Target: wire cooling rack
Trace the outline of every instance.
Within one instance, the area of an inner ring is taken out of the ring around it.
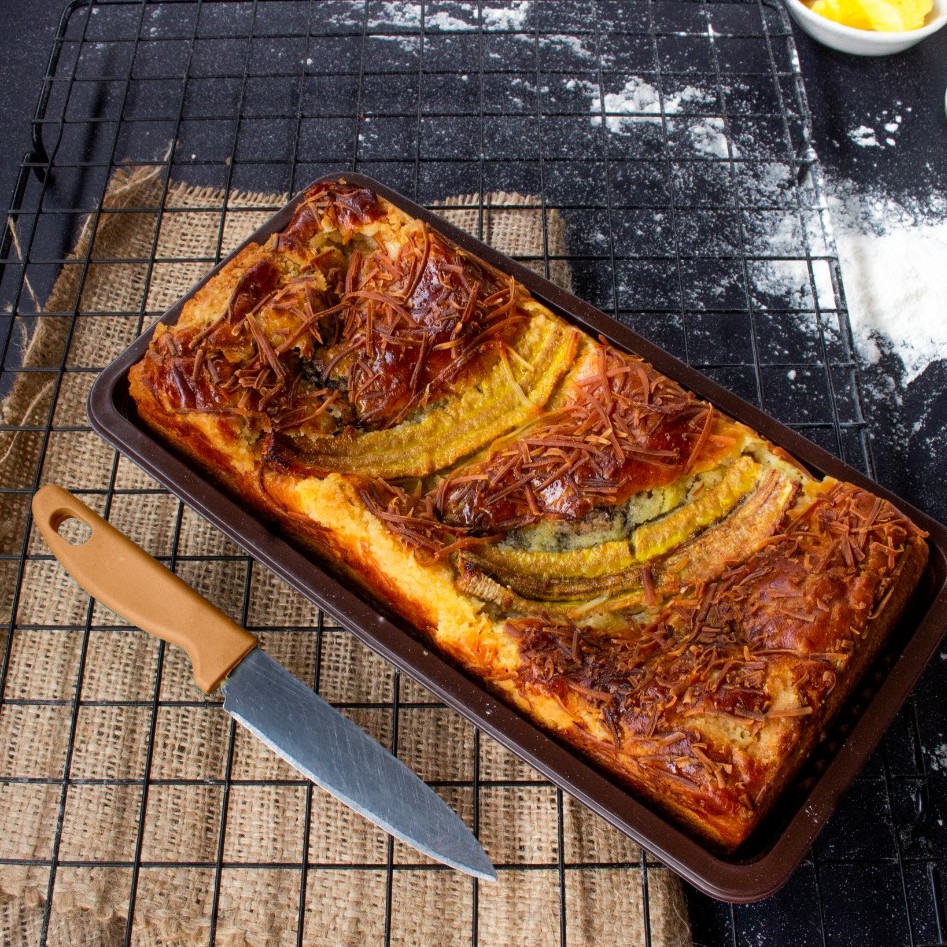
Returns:
[[[552,253],[548,237],[530,262],[549,272],[567,262],[576,292],[869,474],[872,463],[832,237],[808,134],[809,118],[788,21],[776,2],[672,2],[668,0],[601,0],[597,2],[475,2],[74,0],[63,13],[36,112],[33,150],[22,163],[0,249],[2,396],[24,371],[44,371],[54,391],[85,390],[109,354],[34,368],[22,363],[37,318],[126,320],[137,330],[154,316],[144,292],[139,311],[35,314],[64,264],[88,272],[91,258],[66,259],[83,220],[99,221],[106,184],[118,167],[151,165],[170,180],[234,192],[292,192],[329,170],[360,169],[436,210],[448,196],[473,192],[481,237],[503,193],[533,194],[544,224],[555,210],[566,222],[566,254]],[[688,892],[694,940],[705,945],[931,945],[944,943],[944,749],[943,669],[932,669],[810,855],[783,892],[755,906],[732,908]],[[31,622],[24,579],[45,557],[25,536],[28,497],[68,438],[90,438],[82,417],[60,417],[53,397],[16,424],[4,415],[0,434],[30,439],[32,461],[0,490],[19,525],[0,549],[0,606],[4,638],[0,685],[0,734],[5,714],[52,712],[70,734],[59,769],[51,774],[17,772],[10,747],[0,773],[0,814],[10,828],[24,790],[58,792],[59,815],[44,858],[5,858],[2,867],[39,871],[49,895],[38,939],[47,937],[58,874],[88,865],[71,863],[62,837],[74,797],[89,784],[76,765],[83,712],[123,704],[94,697],[92,649],[103,618],[91,610],[49,626]],[[79,484],[83,497],[108,511],[138,505],[167,505],[166,563],[180,571],[223,565],[245,576],[230,609],[256,631],[282,633],[255,600],[253,566],[235,550],[181,548],[182,526],[190,514],[156,489],[126,476],[113,458],[104,483]],[[540,780],[523,774],[495,785],[554,794],[550,857],[504,866],[509,876],[545,871],[554,887],[548,942],[579,943],[569,922],[570,855],[563,850],[565,800]],[[51,630],[79,640],[69,679],[52,695],[19,691],[18,637]],[[212,872],[209,941],[215,941],[228,853],[222,816],[209,859],[168,863],[148,858],[139,827],[126,859],[108,862],[130,873],[130,920],[143,876],[154,867]],[[125,702],[146,714],[144,775],[97,782],[154,793],[170,783],[152,769],[158,714],[188,704],[163,692],[161,649],[152,694]],[[437,707],[384,668],[386,695],[336,700],[352,712],[385,713],[391,738],[410,730],[410,714]],[[225,229],[246,207],[198,207],[219,222],[214,254],[174,259],[155,243],[146,257],[99,259],[95,263],[135,266],[146,287],[167,265],[211,266],[225,247]],[[238,780],[232,733],[224,772],[181,784],[210,787],[213,804],[226,814],[230,796],[280,787],[279,779]],[[398,874],[390,842],[380,858],[376,932],[379,942],[410,942],[391,915]],[[445,919],[442,943],[487,943],[474,885],[457,920],[450,902],[436,906]],[[446,790],[472,790],[475,819],[490,785],[480,774],[481,740],[473,734],[464,778],[432,781]],[[601,856],[592,868],[634,871],[643,882],[643,943],[652,943],[648,886],[654,863]],[[334,631],[320,616],[304,627],[314,684],[319,685],[320,653]],[[304,895],[312,857],[280,862]],[[297,941],[306,943],[304,896],[298,897]],[[313,835],[311,790],[306,790],[305,837]],[[123,212],[164,214],[162,203]]]

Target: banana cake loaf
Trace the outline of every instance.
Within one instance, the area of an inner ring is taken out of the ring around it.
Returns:
[[[744,842],[797,771],[880,647],[917,582],[928,556],[924,534],[892,504],[855,485],[814,477],[792,457],[634,356],[578,329],[535,300],[523,286],[370,191],[340,179],[311,186],[285,229],[242,250],[186,303],[175,325],[158,324],[145,357],[130,371],[131,392],[144,423],[233,494],[375,600],[399,614],[439,650],[509,703],[705,841],[730,852]]]

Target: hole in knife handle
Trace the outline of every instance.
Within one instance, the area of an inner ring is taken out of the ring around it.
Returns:
[[[53,518],[53,525],[59,535],[73,546],[82,546],[92,537],[92,529],[89,525],[69,511],[60,511]]]

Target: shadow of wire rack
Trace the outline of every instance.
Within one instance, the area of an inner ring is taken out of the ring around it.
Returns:
[[[594,922],[577,914],[576,890],[592,885],[616,936],[661,944],[653,897],[661,866],[612,839],[583,847],[572,836],[603,831],[538,776],[499,753],[323,619],[296,605],[238,550],[198,526],[186,509],[95,443],[79,406],[96,372],[159,311],[153,289],[169,266],[186,266],[195,278],[219,259],[242,216],[266,210],[266,201],[224,202],[221,193],[282,195],[331,170],[362,170],[434,209],[451,196],[471,193],[479,237],[516,192],[536,200],[515,208],[542,222],[542,251],[526,260],[548,273],[567,265],[576,292],[869,474],[872,464],[835,253],[808,132],[809,118],[788,21],[776,2],[464,2],[75,0],[64,11],[36,112],[33,153],[22,163],[0,249],[3,426],[0,430],[0,618],[4,635],[0,681],[0,816],[24,847],[0,852],[0,894],[27,878],[41,894],[35,941],[63,939],[56,898],[69,876],[95,878],[122,893],[108,943],[134,942],[134,920],[150,907],[176,912],[174,890],[155,881],[163,874],[190,877],[201,920],[188,942],[215,942],[237,890],[283,901],[289,941],[316,942],[306,901],[315,879],[335,893],[357,875],[363,902],[340,906],[351,943],[498,943],[497,910],[531,943],[604,943]],[[385,838],[369,838],[325,862],[311,791],[279,768],[248,771],[234,730],[223,733],[214,760],[187,759],[174,727],[205,710],[179,683],[184,672],[173,656],[89,607],[43,608],[68,592],[27,530],[29,494],[78,452],[92,457],[89,468],[64,482],[130,530],[150,527],[139,539],[293,660],[314,685],[406,756],[422,717],[455,741],[424,774],[492,840],[511,905],[476,884],[443,873],[428,913],[438,927],[436,941],[398,915],[399,895],[424,873]],[[688,892],[694,940],[705,945],[944,944],[942,784],[924,760],[943,753],[936,668],[927,677],[803,866],[783,892],[759,905],[733,909]],[[206,188],[206,202],[186,209],[213,222],[214,237],[203,254],[175,257],[160,239],[172,182]],[[116,214],[146,216],[154,235],[143,257],[68,255],[88,214],[94,227]],[[230,840],[251,799],[263,796],[272,819],[297,821],[299,844],[295,851],[235,852]],[[116,310],[88,308],[81,289],[91,270],[108,266],[126,275],[138,303]],[[158,172],[150,204],[102,207],[115,170],[133,166]],[[157,851],[146,827],[160,807],[176,812],[192,843]],[[503,798],[536,809],[533,836],[504,841]],[[146,687],[113,680],[105,692],[98,671],[121,639],[123,669],[146,667]],[[75,305],[37,315],[63,267],[72,268],[78,287]],[[103,771],[84,769],[87,740],[112,728],[120,734]],[[75,824],[104,814],[100,838],[77,849]],[[99,349],[71,345],[82,322],[103,327]],[[48,351],[28,344],[42,319],[62,333]],[[19,380],[31,375],[32,398],[18,416],[8,410]],[[555,247],[546,226],[554,212],[565,221],[565,248]],[[52,807],[53,824],[32,825],[39,798]],[[39,767],[27,744],[48,739],[51,749]],[[363,682],[353,691],[339,681],[355,670]],[[45,647],[47,666],[26,650]]]

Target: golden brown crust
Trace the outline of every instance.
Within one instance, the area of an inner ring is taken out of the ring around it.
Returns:
[[[625,774],[642,791],[676,811],[681,819],[730,848],[739,843],[790,777],[876,652],[918,577],[926,556],[926,546],[915,528],[891,507],[858,488],[838,483],[779,535],[702,586],[699,597],[676,598],[676,605],[647,627],[624,627],[621,641],[562,623],[523,618],[513,623],[522,640],[524,685],[550,690],[568,705],[574,692],[600,700],[614,733],[614,747],[599,747],[596,757]]]
[[[544,309],[522,288],[366,190],[341,183],[314,187],[282,234],[245,250],[187,303],[176,326],[157,330],[147,353],[129,377],[142,421],[229,490],[387,608],[402,616],[488,686],[702,837],[730,851],[743,843],[794,776],[881,647],[922,573],[928,552],[922,533],[890,504],[852,485],[815,481],[795,460],[628,354],[584,336]]]
[[[225,444],[233,438],[233,432],[220,425],[215,432],[219,440],[212,439],[206,430],[198,429],[186,415],[165,414],[145,378],[155,368],[143,360],[130,370],[130,390],[141,419],[163,439],[266,520],[278,523],[285,532],[316,555],[319,560],[371,594],[378,604],[399,614],[421,630],[430,631],[430,615],[415,601],[406,597],[387,575],[367,562],[359,550],[337,540],[332,533],[312,518],[293,514],[291,502],[280,498],[279,484],[271,483],[267,489],[258,473],[242,473],[233,467]]]

